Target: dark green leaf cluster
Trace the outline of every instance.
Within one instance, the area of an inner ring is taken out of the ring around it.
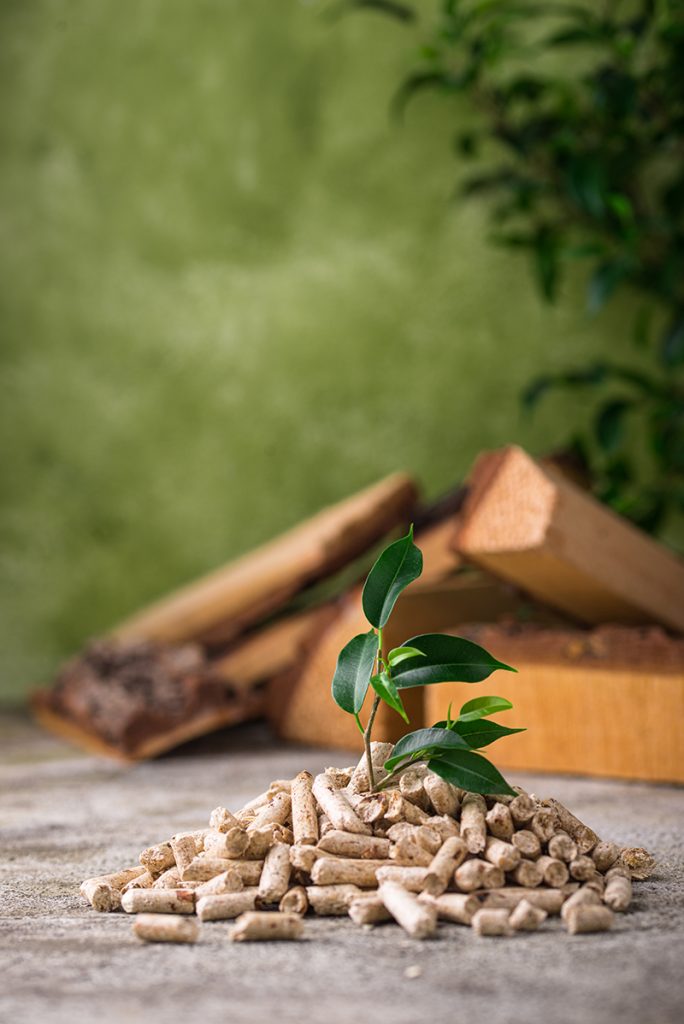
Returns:
[[[590,366],[533,384],[537,396],[556,386],[595,386],[603,399],[591,428],[582,432],[583,444],[595,477],[599,496],[649,529],[657,529],[670,509],[684,511],[684,70],[684,0],[616,0],[610,3],[518,0],[434,0],[439,12],[434,28],[423,28],[418,63],[401,85],[396,98],[397,110],[420,91],[434,90],[462,105],[465,99],[478,114],[476,125],[457,133],[455,141],[459,156],[476,162],[478,169],[459,186],[462,197],[484,197],[490,205],[494,242],[528,254],[539,290],[548,301],[555,301],[567,269],[579,261],[587,267],[586,307],[593,315],[625,288],[644,300],[635,316],[634,337],[649,350],[655,367],[646,382],[628,381],[622,373]],[[417,19],[416,6],[401,4],[404,20]],[[642,437],[647,439],[648,451],[638,450]]]
[[[473,683],[483,681],[496,669],[516,671],[496,659],[480,646],[464,638],[439,634],[423,634],[411,638],[385,655],[382,643],[383,630],[401,593],[422,572],[422,554],[414,543],[412,527],[408,534],[393,543],[382,552],[367,577],[362,596],[363,611],[374,629],[351,638],[340,653],[332,683],[332,697],[341,708],[355,717],[361,731],[369,741],[374,711],[365,730],[361,724],[359,716],[370,687],[375,693],[374,709],[381,700],[409,722],[400,693],[405,689],[451,681]],[[437,723],[432,729],[421,729],[404,737],[396,746],[393,756],[385,767],[393,773],[416,761],[426,760],[434,771],[463,788],[478,792],[510,792],[510,788],[495,767],[476,751],[502,737],[519,731],[485,720],[487,716],[511,707],[510,701],[497,697],[479,697],[465,704],[456,720]]]

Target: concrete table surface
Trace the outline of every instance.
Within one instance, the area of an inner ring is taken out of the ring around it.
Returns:
[[[21,1024],[172,1024],[176,1021],[329,1024],[413,1024],[469,1021],[498,1024],[677,1024],[684,1019],[684,791],[676,788],[574,778],[517,776],[512,778],[537,794],[557,796],[605,838],[649,848],[660,858],[655,877],[638,885],[633,907],[610,933],[571,937],[553,919],[542,931],[507,940],[479,938],[463,927],[443,925],[436,939],[420,944],[392,925],[360,930],[346,919],[306,919],[306,940],[299,943],[230,944],[227,921],[205,924],[196,946],[143,945],[131,935],[131,919],[120,913],[102,916],[83,903],[77,890],[81,879],[135,863],[140,849],[179,830],[203,826],[213,806],[237,807],[264,789],[271,780],[354,760],[338,753],[281,745],[257,726],[223,732],[155,762],[128,769],[84,755],[39,731],[19,714],[0,717],[0,1020]]]

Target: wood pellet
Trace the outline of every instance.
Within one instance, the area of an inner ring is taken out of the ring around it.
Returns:
[[[548,927],[547,920],[559,919],[573,937],[611,929],[616,914],[629,911],[634,883],[649,877],[656,863],[649,851],[604,840],[556,799],[540,799],[517,788],[515,798],[462,792],[420,764],[392,778],[384,790],[370,794],[364,758],[355,767],[327,769],[315,777],[303,770],[291,780],[275,780],[267,790],[241,808],[216,807],[209,813],[208,826],[165,838],[141,851],[138,864],[84,880],[80,894],[99,913],[123,912],[135,915],[132,932],[143,941],[191,943],[201,939],[201,927],[215,927],[211,922],[236,921],[229,935],[232,942],[297,940],[306,934],[307,915],[345,917],[366,928],[399,926],[414,940],[429,940],[445,927],[471,928],[477,936],[509,938]],[[387,743],[373,745],[373,765],[378,781],[393,747]]]

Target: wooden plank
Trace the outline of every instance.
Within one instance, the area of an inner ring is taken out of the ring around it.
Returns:
[[[525,727],[527,731],[500,740],[488,755],[503,770],[568,773],[665,782],[684,782],[684,642],[638,629],[615,628],[589,632],[545,631],[536,637],[507,635],[495,627],[484,627],[476,631],[457,629],[488,648],[495,656],[519,669],[516,675],[501,671],[477,686],[461,683],[424,687],[425,715],[430,723],[444,718],[450,702],[455,712],[464,702],[481,693],[493,693],[509,699],[515,708],[495,718],[502,724]]]
[[[171,643],[182,643],[191,640],[214,644],[226,643],[283,606],[298,592],[342,567],[384,536],[388,531],[408,520],[417,498],[416,486],[409,475],[398,473],[321,512],[279,537],[141,611],[118,627],[113,634],[118,640],[145,639]]]
[[[658,622],[684,632],[684,561],[553,471],[543,469],[521,449],[514,446],[481,456],[475,465],[456,541],[457,549],[469,560],[583,622],[594,623],[610,622],[631,623]]]

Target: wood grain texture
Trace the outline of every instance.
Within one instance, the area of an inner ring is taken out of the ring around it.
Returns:
[[[425,715],[428,723],[444,718],[450,701],[455,711],[466,701],[479,694],[493,693],[509,699],[515,708],[495,718],[502,724],[525,727],[527,731],[500,740],[489,755],[500,768],[507,769],[568,773],[684,783],[684,658],[681,640],[673,652],[673,643],[663,636],[660,650],[649,642],[639,643],[636,632],[624,629],[624,654],[601,648],[600,635],[596,642],[579,630],[574,638],[566,633],[558,635],[555,660],[553,639],[542,644],[543,636],[530,644],[525,655],[525,639],[506,640],[491,629],[472,637],[486,644],[494,655],[519,669],[517,675],[501,672],[476,687],[463,683],[424,687]]]
[[[397,473],[345,500],[324,510],[281,536],[146,608],[118,627],[113,634],[118,639],[147,639],[176,644],[192,640],[212,645],[227,642],[285,604],[299,591],[341,568],[396,526],[409,518],[417,497],[416,485],[408,475]]]
[[[684,561],[550,469],[543,469],[521,449],[514,446],[480,456],[472,473],[470,489],[455,542],[459,551],[469,560],[584,623],[616,622],[627,623],[659,622],[684,632]]]

